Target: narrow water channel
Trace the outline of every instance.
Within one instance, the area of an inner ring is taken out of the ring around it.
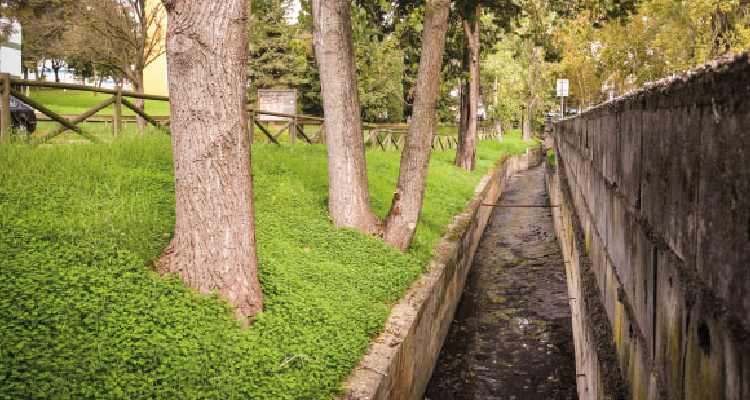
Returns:
[[[571,315],[569,307],[564,264],[554,230],[550,208],[495,208],[483,236],[467,279],[463,295],[424,397],[433,400],[466,400],[471,399],[506,400],[577,399],[575,384],[576,377]],[[548,205],[549,197],[544,182],[544,164],[515,175],[499,200],[500,204]]]

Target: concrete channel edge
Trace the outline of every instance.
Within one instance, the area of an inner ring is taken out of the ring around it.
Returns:
[[[427,385],[461,297],[467,275],[472,263],[475,252],[492,211],[492,207],[483,207],[482,204],[496,202],[511,177],[516,173],[541,164],[542,158],[541,147],[531,147],[524,154],[507,157],[498,161],[489,173],[485,175],[476,188],[474,197],[470,200],[462,213],[456,216],[435,250],[436,257],[430,263],[430,270],[417,279],[398,303],[394,307],[382,333],[371,342],[364,357],[344,384],[346,393],[336,399],[343,400],[417,400],[421,398]]]

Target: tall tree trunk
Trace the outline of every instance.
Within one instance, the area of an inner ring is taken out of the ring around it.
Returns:
[[[493,109],[496,109],[498,102],[498,84],[499,86],[498,80],[498,76],[496,75],[494,76],[493,89]]]
[[[136,58],[133,72],[134,78],[134,92],[144,94],[144,77],[145,61],[148,56],[148,49],[147,42],[149,25],[146,14],[146,0],[137,0],[134,4],[138,22],[138,33],[135,38],[137,43],[136,50]],[[139,131],[143,131],[147,125],[146,120],[137,114],[136,119]],[[134,105],[141,110],[144,110],[145,102],[143,99],[134,99]]]
[[[229,0],[205,2],[178,0],[162,0],[168,14],[167,57],[172,119],[171,134],[173,147],[176,207],[175,236],[162,258],[168,271],[179,271],[182,279],[202,294],[217,291],[228,298],[241,316],[250,317],[262,309],[262,296],[258,275],[251,162],[251,151],[245,107],[246,96],[245,79],[249,45],[248,25],[250,0]]]
[[[387,243],[403,251],[407,250],[415,233],[424,195],[431,149],[431,140],[437,126],[436,106],[438,98],[441,71],[448,17],[451,0],[433,0],[427,5],[423,34],[421,56],[416,85],[412,118],[401,158],[399,179],[390,210],[385,222],[384,239]]]
[[[466,83],[461,100],[461,118],[457,152],[455,162],[456,166],[472,171],[475,169],[475,158],[477,134],[477,115],[479,95],[479,40],[480,22],[482,10],[481,6],[477,5],[473,21],[462,21],[464,31],[466,38],[466,45],[463,64],[464,70],[469,72],[469,78]]]
[[[532,116],[533,118],[535,100],[533,100],[528,102],[523,112],[524,112],[522,128],[522,140],[528,140],[532,139],[533,134],[532,130],[534,123],[533,125]]]
[[[711,24],[714,35],[713,45],[711,49],[712,58],[716,58],[722,55],[730,49],[731,45],[727,40],[727,33],[731,28],[728,22],[728,14],[721,9],[721,4],[717,4],[716,12],[715,10],[711,16]]]
[[[133,83],[133,88],[135,93],[144,94],[144,75],[142,69],[137,69],[134,74],[136,79]],[[146,120],[140,116],[136,114],[136,120],[138,125],[138,129],[141,131],[145,129],[147,124]],[[139,99],[135,98],[134,101],[134,105],[141,110],[144,110],[145,105],[145,101],[143,99]]]
[[[356,73],[350,13],[350,0],[313,0],[312,7],[314,26],[313,36],[315,53],[320,72],[325,121],[326,142],[329,170],[329,212],[336,227],[352,227],[364,232],[379,234],[382,225],[371,209],[365,157],[363,130],[360,106],[356,84]]]
[[[41,61],[41,74],[37,69],[37,74],[36,74],[38,82],[46,79],[46,60],[43,58]]]
[[[498,96],[499,86],[498,77],[496,73],[494,77],[493,88],[493,112],[495,116],[497,116]],[[493,122],[495,135],[498,141],[502,142],[502,120],[495,120],[493,117]]]
[[[522,128],[522,138],[529,141],[532,137],[532,129],[534,125],[532,118],[534,114],[534,108],[539,97],[539,78],[542,60],[542,48],[539,46],[534,46],[531,50],[530,61],[529,65],[533,70],[533,75],[529,83],[528,92],[526,99],[524,121]]]

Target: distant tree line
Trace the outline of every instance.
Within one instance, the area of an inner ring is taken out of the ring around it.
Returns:
[[[698,66],[730,52],[743,51],[750,47],[750,0],[695,0],[689,1],[651,0],[635,2],[627,13],[612,14],[609,18],[604,18],[607,11],[604,7],[594,7],[592,12],[576,14],[554,25],[554,47],[560,56],[559,62],[551,68],[553,75],[570,78],[570,102],[573,107],[584,108],[641,87],[645,84]]]

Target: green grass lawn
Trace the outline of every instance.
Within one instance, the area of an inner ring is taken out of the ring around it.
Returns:
[[[369,341],[381,331],[391,308],[433,257],[431,252],[454,215],[462,211],[483,174],[506,152],[519,152],[531,144],[520,140],[518,131],[506,136],[504,142],[480,141],[477,153],[477,172],[468,172],[451,166],[456,151],[433,152],[421,220],[412,248],[406,255],[392,249],[375,238],[347,229],[334,229],[327,213],[327,165],[323,146],[290,146],[256,145],[253,150],[260,282],[265,296],[264,310],[250,329],[242,330],[225,302],[218,297],[197,295],[176,279],[159,277],[148,268],[172,237],[174,221],[174,193],[170,139],[165,134],[127,135],[107,143],[33,148],[18,143],[0,148],[0,399],[327,399],[341,391],[341,384],[362,357]],[[382,218],[387,211],[397,179],[400,152],[367,151],[367,159],[373,207]]]
[[[40,90],[30,90],[30,97],[38,101],[55,112],[61,114],[82,114],[95,106],[113,96],[107,94],[73,90],[53,89],[42,89]],[[170,112],[169,103],[164,101],[152,100],[145,100],[144,111],[151,116],[169,116]],[[114,109],[112,105],[96,113],[99,115],[113,115]],[[133,116],[135,113],[127,107],[123,106],[123,115]]]
[[[101,141],[110,142],[114,139],[113,137],[112,124],[108,122],[84,122],[78,125],[86,132],[92,135]],[[52,139],[47,143],[54,144],[89,143],[87,139],[71,131],[67,131]],[[31,137],[38,138],[58,127],[59,123],[48,121],[39,121],[36,130]],[[138,134],[144,132],[139,132],[135,122],[123,122],[123,128],[124,134]],[[270,144],[266,136],[256,127],[254,132],[255,142],[259,145]],[[303,126],[306,135],[311,139],[318,130],[318,126],[310,125]],[[277,137],[277,141],[284,145],[290,144],[288,130]],[[267,125],[267,128],[271,134],[277,134],[282,127],[281,125]],[[149,124],[147,132],[154,132],[158,130]],[[298,138],[295,143],[304,143],[304,139]]]

